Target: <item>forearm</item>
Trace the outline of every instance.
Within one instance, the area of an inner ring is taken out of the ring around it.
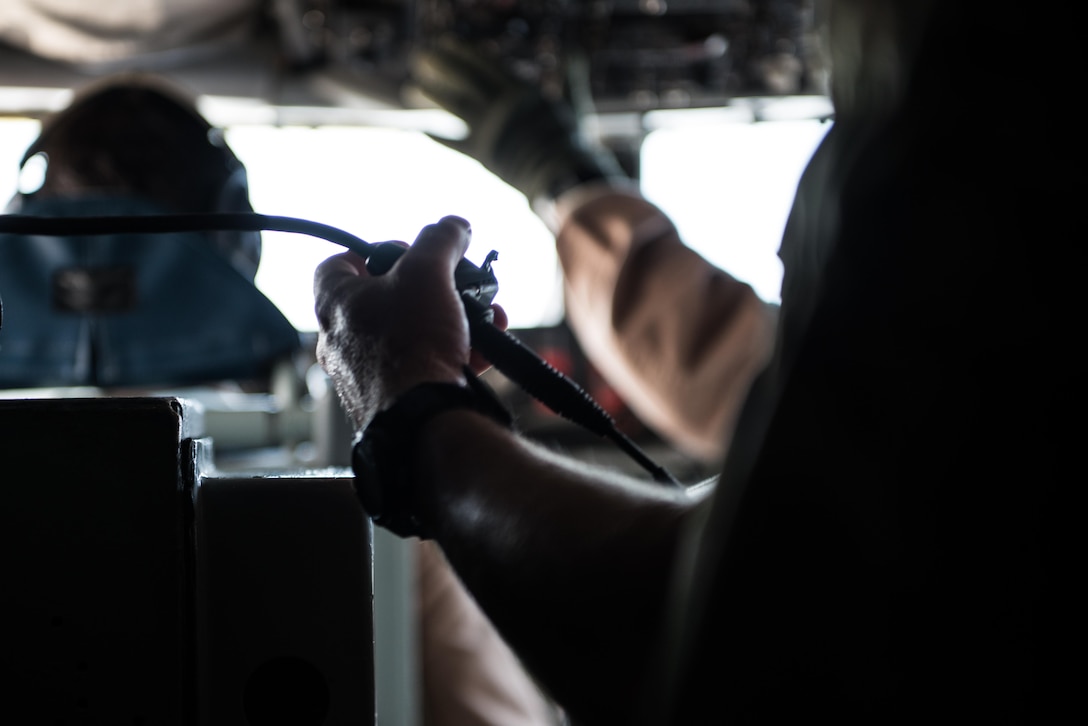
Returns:
[[[634,193],[608,192],[584,202],[576,199],[560,212],[564,221],[557,237],[557,249],[564,269],[568,319],[588,357],[646,423],[692,454],[709,460],[721,457],[749,385],[768,360],[773,345],[775,321],[771,308],[757,297],[751,287],[715,267],[682,243],[674,226],[660,210]]]
[[[420,655],[420,665],[423,681],[423,721],[430,726],[462,726],[475,723],[508,726],[539,726],[556,723],[555,709],[525,672],[522,665],[499,635],[455,574],[435,542],[426,540],[417,547]]]
[[[374,514],[405,532],[427,532],[440,544],[454,568],[501,633],[561,704],[587,722],[626,723],[655,654],[678,541],[699,506],[685,491],[592,470],[549,453],[512,433],[495,412],[462,395],[463,371],[472,359],[464,310],[454,288],[454,269],[464,253],[471,233],[465,219],[447,217],[423,229],[389,274],[372,277],[361,259],[347,253],[325,260],[315,272],[315,310],[319,324],[318,357],[364,434],[353,457],[364,501],[369,501]]]
[[[651,658],[673,564],[673,555],[685,521],[698,506],[688,495],[652,484],[592,470],[541,449],[475,413],[457,411],[434,418],[417,444],[416,478],[422,518],[475,598],[525,663],[565,707],[591,721],[623,722],[624,710],[637,701],[637,691]],[[584,689],[585,682],[594,682],[595,689]]]

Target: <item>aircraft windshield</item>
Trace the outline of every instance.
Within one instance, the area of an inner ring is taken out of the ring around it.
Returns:
[[[280,127],[241,124],[227,130],[227,141],[247,166],[253,205],[261,213],[305,218],[342,228],[369,241],[411,238],[421,227],[447,214],[459,214],[473,223],[474,239],[468,257],[478,264],[492,248],[500,253],[495,268],[501,289],[496,299],[507,311],[514,329],[554,325],[563,317],[559,275],[550,234],[521,196],[475,162],[414,131],[361,127]],[[807,120],[758,123],[710,123],[651,131],[643,144],[641,163],[644,193],[673,217],[687,243],[715,263],[751,284],[766,301],[777,302],[782,271],[775,252],[800,172],[830,124]],[[310,276],[318,262],[342,249],[322,240],[284,233],[266,232],[257,283],[299,330],[315,330]],[[0,195],[6,200],[18,186],[17,161],[38,132],[35,120],[0,120]]]

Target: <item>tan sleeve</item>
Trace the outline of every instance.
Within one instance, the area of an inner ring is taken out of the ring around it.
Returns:
[[[735,419],[751,381],[768,360],[773,346],[775,318],[772,308],[758,298],[751,287],[715,267],[682,243],[675,227],[663,212],[634,192],[612,189],[558,205],[557,251],[564,270],[567,318],[588,358],[645,423],[688,453],[709,460],[719,459],[727,447]]]
[[[558,710],[541,692],[454,573],[440,549],[433,541],[423,541],[419,548],[419,596],[423,682],[423,726],[555,726],[559,723]]]

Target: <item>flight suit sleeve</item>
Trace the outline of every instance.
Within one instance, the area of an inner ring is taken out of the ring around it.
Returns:
[[[749,285],[718,269],[683,243],[668,216],[633,190],[600,187],[575,189],[556,202],[557,249],[564,273],[567,319],[590,361],[643,421],[687,453],[712,462],[724,454],[738,412],[753,378],[765,366],[773,347],[776,309],[761,300]]]

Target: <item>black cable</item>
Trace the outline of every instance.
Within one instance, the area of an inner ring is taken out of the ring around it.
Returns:
[[[248,213],[192,213],[184,214],[66,217],[42,217],[22,215],[0,215],[0,233],[53,236],[113,234],[135,234],[220,231],[275,231],[297,233],[317,237],[340,245],[364,258],[369,255],[373,245],[339,228],[299,218]]]
[[[469,295],[462,295],[469,323],[472,345],[501,372],[559,415],[614,443],[651,474],[655,481],[676,486],[682,486],[668,471],[654,462],[628,437],[619,430],[610,416],[577,384],[556,370],[515,337],[491,324],[487,307]],[[336,227],[298,218],[247,213],[192,213],[185,214],[78,217],[42,217],[22,215],[0,215],[0,233],[51,236],[219,231],[275,231],[305,234],[338,244],[366,259],[383,245],[374,245]],[[399,253],[387,263],[393,264]]]
[[[471,314],[470,309],[469,324],[473,347],[498,369],[532,396],[549,406],[554,412],[596,434],[611,440],[648,472],[659,483],[682,486],[666,469],[655,462],[640,449],[635,442],[620,431],[609,414],[601,408],[593,398],[573,381],[555,369],[515,337]],[[466,308],[476,301],[465,300]]]

